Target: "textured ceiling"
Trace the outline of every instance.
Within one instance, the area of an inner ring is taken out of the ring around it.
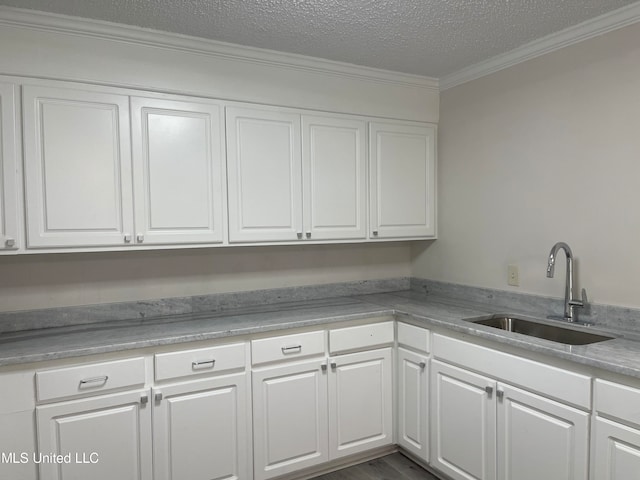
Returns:
[[[133,25],[245,45],[318,57],[372,67],[435,77],[441,77],[539,38],[635,2],[628,0],[0,0],[0,4]]]

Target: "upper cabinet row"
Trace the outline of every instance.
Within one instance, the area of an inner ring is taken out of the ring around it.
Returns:
[[[139,92],[47,82],[22,85],[22,127],[24,163],[20,159],[19,130],[16,126],[19,87],[0,83],[2,195],[0,199],[0,235],[5,252],[24,245],[24,251],[73,250],[139,246],[280,243],[435,238],[435,126],[413,122],[381,121],[361,117]],[[21,241],[22,210],[24,206],[26,241]],[[23,172],[24,202],[19,180]]]

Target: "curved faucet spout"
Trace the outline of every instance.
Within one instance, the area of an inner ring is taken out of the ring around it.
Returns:
[[[558,251],[562,248],[565,252],[568,266],[573,263],[573,255],[571,249],[567,243],[563,242],[557,242],[552,248],[549,255],[547,269],[547,277],[552,279],[554,275],[555,263],[557,256]]]
[[[552,248],[548,257],[547,272],[547,277],[553,279],[555,264],[559,250],[564,250],[566,257],[566,271],[565,294],[564,315],[564,319],[569,322],[574,322],[574,309],[577,307],[584,307],[584,300],[577,300],[573,298],[573,255],[571,249],[567,243],[563,242],[557,242]]]

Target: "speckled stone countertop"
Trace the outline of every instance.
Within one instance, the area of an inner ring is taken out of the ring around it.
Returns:
[[[525,315],[529,312],[495,307],[487,304],[461,301],[456,299],[430,296],[414,291],[397,292],[311,300],[247,307],[221,312],[174,315],[132,320],[124,320],[0,334],[0,366],[14,365],[65,358],[242,335],[270,332],[395,314],[398,319],[420,326],[451,330],[563,359],[621,374],[640,378],[640,335],[611,328],[586,327],[590,332],[610,334],[617,338],[589,345],[572,346],[503,331],[469,322],[465,319],[496,313],[517,313]]]

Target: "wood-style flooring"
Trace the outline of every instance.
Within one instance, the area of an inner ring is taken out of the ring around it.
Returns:
[[[313,480],[439,480],[434,476],[415,463],[399,453],[395,453],[383,457],[314,478]]]

